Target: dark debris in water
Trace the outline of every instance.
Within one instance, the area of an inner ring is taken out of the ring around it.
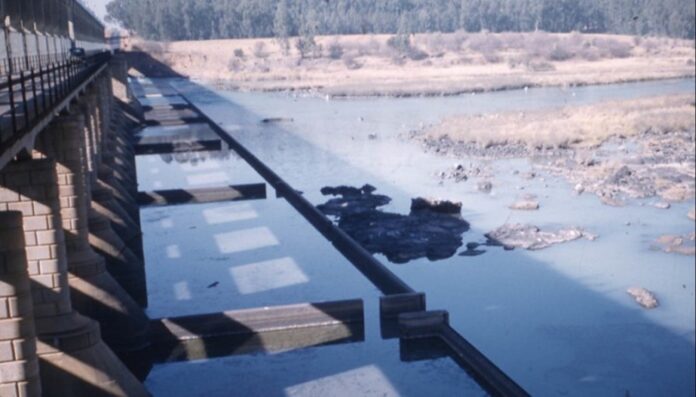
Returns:
[[[410,214],[406,215],[381,211],[377,209],[387,204],[392,200],[385,195],[373,194],[377,190],[372,186],[366,185],[360,188],[346,186],[326,187],[321,190],[322,194],[336,196],[316,208],[324,213],[337,218],[338,226],[370,252],[384,254],[391,263],[404,263],[423,257],[433,260],[445,259],[454,255],[463,244],[461,234],[469,230],[469,223],[462,219],[460,213],[446,213],[455,208],[461,208],[461,204],[437,200],[415,199]],[[432,207],[426,204],[432,202]]]

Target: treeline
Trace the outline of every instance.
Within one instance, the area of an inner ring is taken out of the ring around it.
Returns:
[[[566,32],[611,33],[667,36],[694,39],[696,14],[693,0],[113,0],[107,7],[110,19],[148,39],[159,40],[181,40],[231,38],[274,37],[284,38],[312,34],[339,34],[449,32],[464,30],[471,32],[486,30],[493,32],[542,30],[550,32]]]

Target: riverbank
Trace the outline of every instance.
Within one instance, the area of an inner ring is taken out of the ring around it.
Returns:
[[[357,96],[434,96],[532,87],[593,85],[686,77],[694,77],[694,42],[690,40],[590,34],[510,33],[472,33],[458,32],[447,34],[420,34],[411,36],[411,44],[406,48],[395,45],[388,35],[324,36],[316,37],[316,48],[302,56],[291,38],[286,48],[275,39],[220,40],[161,43],[134,41],[129,49],[142,49],[180,75],[228,89],[256,91],[309,91],[332,97]]]
[[[450,117],[437,124],[412,132],[410,137],[419,141],[427,151],[462,159],[480,158],[487,161],[505,158],[529,158],[537,170],[566,178],[577,194],[595,193],[605,205],[620,206],[633,199],[652,199],[652,206],[668,209],[671,203],[695,200],[694,170],[696,163],[694,148],[696,124],[693,94],[656,97],[636,100],[613,101],[587,106],[567,107],[554,110],[526,112],[507,112]],[[468,167],[456,166],[441,173],[439,178],[465,182],[468,178],[490,175],[484,166]],[[523,176],[528,179],[535,179],[535,173],[531,172]]]

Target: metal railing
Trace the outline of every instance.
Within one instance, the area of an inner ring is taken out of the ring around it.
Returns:
[[[7,142],[22,136],[26,132],[31,130],[38,122],[46,117],[89,77],[110,59],[110,53],[104,52],[81,59],[68,58],[55,62],[45,62],[38,58],[32,63],[17,73],[11,74],[7,73],[0,78],[0,132],[0,148]]]
[[[31,69],[38,70],[42,67],[46,69],[50,63],[57,64],[67,61],[67,57],[66,54],[60,54],[57,53],[53,54],[33,55],[25,57],[4,58],[0,59],[0,81],[4,81],[11,70],[15,75],[21,70],[25,70],[30,71]]]

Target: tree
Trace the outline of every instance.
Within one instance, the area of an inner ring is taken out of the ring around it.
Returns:
[[[301,23],[299,31],[300,36],[297,41],[296,46],[300,53],[301,58],[305,58],[311,55],[316,56],[320,49],[315,40],[318,29],[318,15],[313,3],[309,3]]]
[[[280,0],[277,5],[274,20],[273,28],[274,34],[285,54],[289,51],[289,42],[288,40],[290,36],[290,16],[287,3],[287,0]]]
[[[273,0],[112,0],[107,7],[109,20],[114,21],[146,38],[159,40],[258,37],[277,37],[282,45],[291,37],[300,34],[302,48],[315,47],[314,36],[318,34],[398,33],[404,15],[408,16],[411,32],[416,33],[429,31],[448,32],[459,29],[475,32],[483,30],[498,31],[530,31],[540,29],[557,32],[573,31],[666,35],[694,39],[696,20],[693,0],[532,0]]]

